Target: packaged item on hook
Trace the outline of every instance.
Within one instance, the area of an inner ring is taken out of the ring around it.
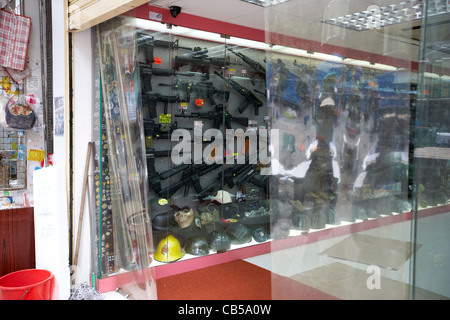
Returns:
[[[26,98],[24,95],[15,95],[10,98],[5,108],[5,118],[7,126],[10,128],[22,130],[28,130],[33,128],[36,122],[36,115],[33,109],[30,107]]]

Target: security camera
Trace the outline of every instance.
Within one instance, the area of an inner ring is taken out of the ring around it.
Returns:
[[[181,7],[177,6],[170,6],[170,12],[173,17],[176,18],[181,11]]]

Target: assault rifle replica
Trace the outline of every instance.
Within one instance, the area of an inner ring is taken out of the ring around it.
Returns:
[[[160,76],[167,77],[179,75],[184,76],[191,76],[191,77],[196,75],[196,73],[190,72],[176,72],[173,70],[169,69],[155,68],[149,65],[140,64],[140,73],[142,81],[141,89],[143,94],[147,93],[152,91],[152,76]]]
[[[184,118],[193,118],[213,120],[213,128],[218,129],[223,122],[227,129],[232,129],[231,122],[235,122],[240,124],[245,127],[248,126],[248,118],[242,117],[235,117],[226,111],[223,105],[215,106],[216,111],[202,112],[196,112],[189,114],[181,114],[175,115],[175,117]]]
[[[265,82],[266,80],[266,69],[258,62],[254,60],[240,52],[234,50],[229,46],[227,44],[226,48],[234,54],[240,58],[254,70],[254,72],[262,77]],[[253,79],[251,79],[252,84],[255,85],[255,83]]]
[[[261,162],[257,164],[253,165],[244,173],[237,179],[236,184],[236,185],[242,189],[244,193],[246,193],[245,189],[245,185],[250,182],[251,183],[258,187],[260,187],[264,188],[264,191],[267,192],[268,182],[268,176],[262,176],[261,180],[256,177],[260,174],[260,169],[264,166]]]
[[[163,150],[157,151],[156,152],[154,148],[147,148],[146,150],[146,154],[147,170],[148,174],[149,186],[156,192],[154,193],[159,193],[161,189],[161,180],[160,176],[155,167],[155,162],[156,158],[158,158],[169,157],[171,154],[171,150]]]
[[[161,101],[164,105],[164,114],[168,114],[168,105],[171,103],[176,103],[187,102],[182,99],[181,99],[179,95],[173,96],[168,95],[164,95],[157,93],[148,93],[144,95],[143,96],[143,107],[149,107],[151,113],[155,113],[156,111],[157,103]]]
[[[215,71],[214,73],[217,75],[229,84],[234,90],[245,98],[245,100],[243,104],[238,108],[239,112],[242,113],[249,107],[247,106],[253,105],[254,107],[254,113],[255,115],[259,115],[259,108],[263,106],[263,102],[262,102],[248,89],[244,87],[235,81],[231,79],[228,79],[222,76],[222,75]]]
[[[173,85],[160,83],[159,86],[169,86],[175,89],[186,92],[186,101],[190,102],[192,93],[195,93],[195,99],[202,98],[206,97],[209,101],[211,105],[216,105],[216,100],[215,102],[214,95],[223,96],[225,101],[229,101],[229,91],[225,90],[219,90],[215,88],[212,82],[202,81],[204,82],[198,82],[197,84],[193,84],[189,82],[182,82],[178,84]],[[196,101],[196,105],[198,104]]]
[[[179,129],[178,126],[177,122],[170,124],[161,123],[157,123],[156,124],[154,120],[144,120],[144,133],[146,137],[151,137],[155,139],[171,139],[171,134],[177,129]],[[180,128],[181,129],[192,130],[192,128]]]
[[[253,165],[247,164],[238,164],[231,166],[224,171],[220,171],[216,179],[210,184],[206,187],[200,192],[198,194],[199,199],[204,199],[207,193],[211,193],[212,190],[217,189],[217,190],[222,188],[222,183],[226,184],[231,190],[235,185],[234,179],[235,179],[241,174],[251,169]]]
[[[155,62],[154,57],[154,48],[159,47],[169,49],[182,49],[190,51],[194,50],[193,48],[180,46],[178,44],[178,40],[172,41],[174,42],[162,40],[155,40],[153,36],[149,34],[142,30],[138,30],[137,34],[137,38],[138,48],[143,50],[145,56],[146,64],[150,64]]]
[[[241,65],[238,63],[234,63],[225,58],[210,57],[202,55],[203,56],[193,56],[175,56],[175,62],[174,69],[177,70],[183,66],[188,65],[192,65],[192,72],[196,71],[204,74],[207,80],[209,77],[209,71],[211,67],[221,68],[223,67],[227,67],[231,65]]]
[[[214,163],[214,164],[188,165],[187,164],[188,168],[183,169],[183,174],[179,181],[174,183],[163,189],[159,193],[159,195],[167,199],[172,197],[177,191],[183,187],[185,187],[184,194],[185,197],[189,195],[189,191],[191,186],[193,186],[198,195],[200,193],[204,190],[203,189],[200,183],[200,177],[210,172],[222,167],[222,164],[218,164]]]

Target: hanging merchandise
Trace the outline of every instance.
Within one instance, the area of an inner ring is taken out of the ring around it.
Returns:
[[[25,96],[23,95],[13,95],[9,100],[4,110],[5,114],[4,117],[7,127],[20,130],[28,130],[33,128],[36,122],[36,115],[33,109],[29,105]],[[2,123],[3,118],[0,121]]]
[[[0,65],[4,67],[23,71],[25,68],[28,48],[28,44],[31,28],[31,18],[15,14],[10,5],[7,1],[7,8],[10,12],[3,9],[0,12]]]

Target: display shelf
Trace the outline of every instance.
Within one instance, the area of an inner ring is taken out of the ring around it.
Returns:
[[[219,254],[212,254],[199,257],[188,255],[174,263],[154,263],[154,270],[156,279],[158,279],[203,268],[239,259],[245,259],[277,251],[304,245],[336,237],[348,235],[405,221],[411,221],[414,217],[413,212],[406,212],[404,213],[394,213],[391,215],[384,215],[379,218],[364,220],[357,220],[354,222],[343,221],[340,225],[327,226],[327,228],[319,230],[313,230],[305,234],[293,236],[285,239],[272,240],[262,243],[257,243],[253,240],[251,243],[240,246],[234,246],[233,249]],[[102,279],[97,279],[96,286],[97,290],[102,293],[116,290],[118,284],[117,277],[127,279],[131,277],[129,271],[121,274],[112,275]],[[450,211],[450,205],[442,205],[444,206],[432,207],[418,211],[418,218],[422,218],[443,213]]]

